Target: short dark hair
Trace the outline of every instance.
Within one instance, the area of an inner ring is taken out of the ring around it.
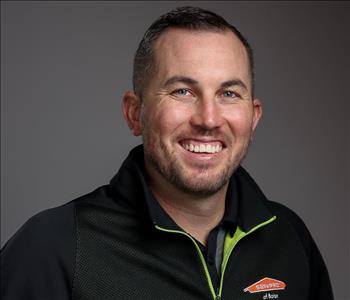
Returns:
[[[150,76],[154,64],[153,55],[153,47],[156,40],[158,39],[162,32],[169,28],[180,28],[198,31],[207,31],[222,32],[230,29],[238,38],[242,43],[246,49],[249,61],[249,65],[252,85],[252,95],[254,90],[254,69],[253,50],[246,39],[234,26],[230,24],[222,17],[210,11],[195,7],[186,6],[174,9],[163,15],[153,22],[144,35],[140,42],[134,58],[133,79],[133,86],[135,93],[141,97],[147,81]]]

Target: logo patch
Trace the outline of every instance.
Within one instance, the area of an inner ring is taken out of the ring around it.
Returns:
[[[249,286],[243,290],[245,292],[254,293],[271,291],[280,290],[284,290],[286,286],[286,284],[284,282],[274,279],[266,277],[259,281]]]

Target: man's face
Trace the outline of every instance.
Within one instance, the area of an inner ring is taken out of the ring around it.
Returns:
[[[223,32],[192,31],[181,29],[170,29],[163,33],[155,43],[155,70],[144,93],[141,115],[141,129],[144,145],[146,169],[155,176],[170,183],[178,189],[191,194],[208,195],[215,193],[223,187],[246,154],[253,130],[258,122],[261,112],[259,100],[252,100],[249,66],[246,50],[236,36],[231,31]]]

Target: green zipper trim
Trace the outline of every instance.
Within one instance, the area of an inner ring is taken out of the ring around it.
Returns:
[[[209,287],[211,294],[212,292],[213,299],[217,298],[216,297],[216,295],[211,279],[210,274],[207,267],[206,262],[202,253],[197,243],[192,236],[183,231],[166,229],[161,227],[157,225],[154,226],[159,230],[166,232],[175,233],[181,234],[187,236],[194,244],[199,256],[203,267],[205,272],[206,277]]]
[[[224,247],[224,251],[223,258],[221,266],[221,274],[219,290],[218,296],[221,298],[222,293],[223,285],[224,274],[226,269],[229,258],[233,250],[239,241],[244,237],[250,234],[260,228],[276,220],[277,216],[273,216],[272,218],[254,227],[247,232],[242,231],[240,227],[237,227],[236,231],[233,237],[230,236],[230,234],[227,234],[225,238]]]
[[[234,248],[239,241],[244,237],[262,227],[272,222],[276,219],[276,215],[270,219],[256,226],[249,231],[248,232],[244,232],[238,227],[232,239],[229,234],[226,235],[224,245],[224,254],[223,261],[221,267],[222,272],[221,273],[220,284],[219,288],[219,292],[217,295],[214,289],[209,271],[204,257],[197,243],[193,237],[187,233],[182,231],[163,228],[155,224],[155,228],[161,231],[165,232],[181,234],[189,238],[194,244],[205,272],[206,277],[209,288],[214,300],[220,298],[222,293],[224,273],[230,256]]]

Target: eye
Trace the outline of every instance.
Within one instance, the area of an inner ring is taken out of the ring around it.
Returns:
[[[187,89],[181,88],[183,89],[178,89],[172,92],[173,95],[178,96],[190,96],[191,94],[189,90]]]
[[[224,97],[232,98],[236,98],[238,96],[237,93],[236,93],[232,91],[224,91],[223,94]]]
[[[240,94],[235,91],[229,90],[223,90],[220,96],[221,100],[227,103],[234,103],[238,101],[238,100],[242,98]]]

